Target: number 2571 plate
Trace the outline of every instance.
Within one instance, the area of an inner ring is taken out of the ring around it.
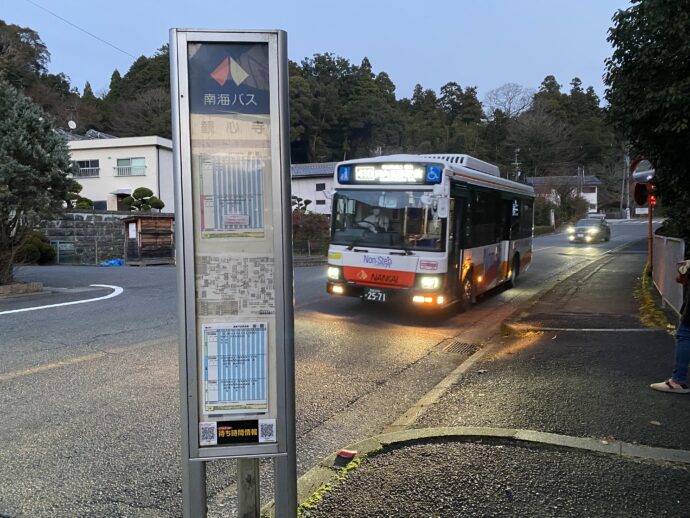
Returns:
[[[362,297],[365,300],[369,301],[382,302],[386,302],[386,294],[383,290],[375,289],[368,288],[363,292]]]

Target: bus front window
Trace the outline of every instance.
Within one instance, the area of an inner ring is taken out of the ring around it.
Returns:
[[[331,243],[352,246],[364,245],[383,248],[428,251],[444,251],[445,219],[436,218],[434,210],[427,200],[426,205],[421,197],[429,191],[338,190],[334,198],[332,237]]]

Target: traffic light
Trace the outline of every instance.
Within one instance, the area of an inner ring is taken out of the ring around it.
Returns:
[[[655,185],[651,183],[634,183],[633,197],[637,205],[642,206],[646,204],[649,201],[652,206],[656,205],[656,199],[654,195],[655,189]]]
[[[636,205],[642,206],[647,203],[648,195],[648,189],[646,183],[635,183],[634,188],[633,195]]]

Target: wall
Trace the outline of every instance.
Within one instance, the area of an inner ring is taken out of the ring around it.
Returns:
[[[293,177],[291,184],[292,195],[313,201],[308,207],[308,212],[331,215],[332,200],[325,197],[324,191],[316,191],[316,183],[324,183],[327,191],[333,191],[333,178],[332,175],[328,177],[313,177],[297,178]],[[326,203],[322,205],[317,205],[317,200],[322,200]]]
[[[158,173],[159,183],[159,187],[155,192],[158,197],[166,204],[162,212],[167,213],[174,213],[175,209],[174,204],[174,186],[173,155],[171,150],[160,146],[158,148],[158,159],[159,169]]]
[[[125,225],[121,220],[132,216],[132,212],[80,211],[69,211],[64,213],[60,219],[48,221],[40,228],[49,241],[59,241],[63,244],[60,264],[70,263],[77,264],[98,264],[103,261],[124,257]]]

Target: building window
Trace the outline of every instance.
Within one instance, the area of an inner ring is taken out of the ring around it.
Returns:
[[[324,200],[316,200],[316,205],[325,205],[326,203],[326,201]]]
[[[93,205],[94,210],[107,210],[107,201],[95,201],[94,200]]]
[[[316,186],[316,191],[325,191],[326,185],[325,183],[317,183]]]
[[[98,177],[100,170],[99,164],[99,160],[80,160],[75,162],[78,169],[74,174],[75,177]]]
[[[146,172],[145,158],[127,158],[125,159],[117,159],[117,166],[115,169],[115,176],[144,176]]]

